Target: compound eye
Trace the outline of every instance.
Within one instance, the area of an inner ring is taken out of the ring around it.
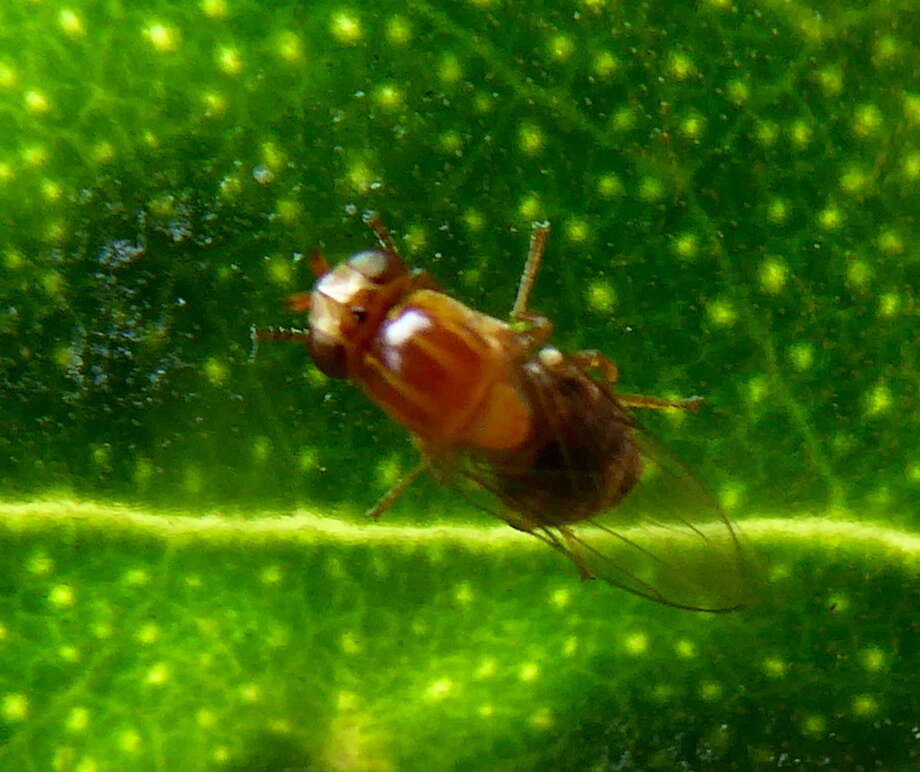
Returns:
[[[311,329],[309,346],[311,357],[318,368],[326,375],[333,378],[347,378],[347,358],[346,349],[341,341],[317,329]]]
[[[376,250],[368,250],[354,254],[348,262],[353,269],[375,284],[386,284],[394,279],[407,273],[405,266],[400,258],[392,253]]]
[[[350,309],[353,318],[358,325],[362,324],[366,321],[368,314],[367,309],[359,306],[355,306]]]

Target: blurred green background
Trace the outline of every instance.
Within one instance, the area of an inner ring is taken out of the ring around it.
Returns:
[[[0,769],[75,770],[718,769],[786,766],[903,769],[920,762],[918,355],[920,128],[920,22],[912,3],[697,2],[464,3],[32,2],[0,8]],[[598,584],[579,585],[572,567],[533,541],[466,511],[457,496],[423,480],[376,526],[359,516],[414,459],[407,437],[348,385],[325,381],[298,346],[250,349],[250,325],[291,324],[279,300],[312,282],[301,255],[318,246],[334,261],[374,243],[359,214],[377,208],[411,264],[427,268],[461,301],[501,317],[510,307],[533,219],[549,218],[554,228],[532,306],[555,320],[560,347],[601,349],[620,365],[624,391],[708,398],[700,416],[649,416],[649,424],[715,492],[768,565],[769,597],[757,610],[716,618],[663,609]]]

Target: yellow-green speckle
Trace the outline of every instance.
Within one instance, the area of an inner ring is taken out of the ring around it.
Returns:
[[[893,317],[899,313],[903,305],[900,295],[894,292],[886,292],[879,296],[878,311],[878,316],[888,318]]]
[[[204,113],[206,117],[215,117],[223,114],[226,112],[228,104],[226,97],[221,93],[214,91],[209,91],[202,94],[202,102],[204,106]]]
[[[258,436],[253,439],[251,447],[251,457],[254,463],[261,464],[266,462],[272,451],[272,443],[266,436]]]
[[[200,7],[203,13],[210,18],[218,19],[222,19],[226,17],[228,13],[228,9],[226,0],[201,0]]]
[[[789,348],[788,357],[791,364],[797,371],[802,372],[811,368],[814,364],[814,349],[813,345],[807,342],[799,342],[794,344]]]
[[[549,41],[547,47],[549,56],[555,61],[562,62],[570,58],[575,49],[575,45],[571,38],[565,35],[555,35]]]
[[[672,241],[672,248],[676,256],[683,260],[692,260],[697,256],[699,248],[699,240],[697,234],[693,232],[685,232],[674,237]]]
[[[36,576],[46,576],[52,573],[55,565],[53,560],[45,551],[38,551],[29,558],[26,564],[26,570],[30,573]]]
[[[301,221],[303,214],[303,206],[298,200],[282,198],[278,200],[275,208],[275,212],[279,221],[288,225],[294,225]]]
[[[877,699],[871,695],[867,694],[861,694],[853,698],[852,705],[852,712],[854,716],[862,718],[869,718],[875,716],[879,710],[879,705]]]
[[[695,113],[691,113],[682,120],[679,128],[680,134],[686,138],[695,140],[700,138],[704,132],[706,125],[706,120],[702,115]]]
[[[171,680],[172,676],[172,669],[166,662],[157,662],[148,670],[144,679],[145,683],[152,686],[162,686]]]
[[[732,303],[726,299],[717,299],[706,304],[707,315],[711,323],[719,327],[728,327],[734,324],[737,319],[737,313]]]
[[[606,199],[611,199],[619,197],[623,195],[625,191],[624,185],[621,180],[616,174],[608,173],[598,178],[596,188],[599,195]]]
[[[789,136],[793,146],[799,149],[803,149],[811,143],[814,134],[813,127],[806,121],[802,119],[798,119],[793,121],[789,128]]]
[[[330,31],[333,37],[340,43],[348,45],[355,45],[361,41],[363,37],[363,29],[359,18],[353,12],[346,10],[340,10],[333,14],[330,21]]]
[[[232,46],[221,46],[217,51],[215,56],[218,67],[224,74],[232,76],[239,75],[243,69],[243,64],[241,55],[238,49]]]
[[[724,688],[721,683],[714,681],[705,681],[700,684],[699,691],[700,698],[706,702],[714,702],[722,698],[724,692]]]
[[[135,640],[144,645],[150,645],[159,640],[161,632],[159,627],[156,623],[148,622],[140,626],[135,635]]]
[[[259,573],[259,582],[270,587],[277,587],[285,576],[277,562],[272,564],[264,567]]]
[[[377,87],[373,93],[373,98],[376,104],[382,109],[388,111],[393,111],[403,107],[404,97],[402,90],[396,85],[392,83],[384,83]]]
[[[87,708],[82,706],[76,706],[70,710],[65,721],[65,726],[68,732],[77,733],[85,731],[89,725],[90,721],[90,714]]]
[[[134,754],[140,749],[141,743],[141,736],[137,730],[130,728],[120,730],[117,736],[117,746],[123,753]]]
[[[27,111],[34,114],[42,114],[47,113],[51,106],[47,96],[42,90],[34,89],[26,92],[24,96],[24,105]]]
[[[462,218],[465,226],[470,232],[475,233],[481,232],[485,225],[485,220],[482,214],[478,211],[474,209],[467,209],[464,213]]]
[[[849,265],[847,271],[847,282],[855,289],[860,290],[864,290],[872,279],[873,275],[873,271],[870,265],[866,262],[862,260],[853,260]]]
[[[477,680],[481,680],[490,678],[496,674],[497,670],[497,665],[494,659],[490,658],[486,658],[478,664],[474,672],[474,678]]]
[[[229,370],[225,362],[215,357],[209,357],[205,362],[203,367],[206,378],[215,386],[220,386],[224,384],[227,378]]]
[[[179,43],[179,34],[178,30],[160,22],[156,21],[149,23],[142,32],[154,49],[162,53],[167,53],[175,51]]]
[[[462,139],[460,133],[454,130],[448,130],[441,133],[438,139],[438,145],[443,152],[453,155],[460,154],[462,147]]]
[[[838,206],[832,204],[827,206],[818,213],[818,223],[822,229],[829,231],[837,230],[843,222],[843,214],[841,210]]]
[[[72,9],[64,8],[59,11],[58,16],[58,24],[63,33],[68,36],[73,38],[82,37],[85,33],[85,28],[81,15]]]
[[[745,395],[748,402],[753,405],[761,402],[768,396],[769,392],[768,379],[762,374],[751,377],[747,382],[745,390]]]
[[[846,193],[853,195],[861,194],[865,191],[869,183],[869,177],[865,170],[859,166],[854,164],[849,164],[844,169],[840,177],[840,187]]]
[[[448,697],[455,690],[455,684],[449,677],[443,677],[434,681],[425,688],[424,695],[424,699],[430,702],[438,702]]]
[[[901,170],[904,177],[909,181],[916,181],[920,176],[920,152],[913,152],[907,154],[904,158],[901,164]]]
[[[873,62],[876,67],[881,67],[889,65],[902,55],[904,51],[904,46],[903,41],[894,35],[890,34],[881,34],[875,42],[873,53]]]
[[[588,285],[587,300],[589,309],[595,313],[606,314],[610,313],[616,305],[616,293],[612,284],[607,279],[595,279]]]
[[[412,27],[409,21],[403,16],[397,15],[392,17],[387,21],[386,32],[387,39],[390,44],[396,46],[405,46],[412,38]]]
[[[680,51],[674,51],[669,56],[667,60],[667,72],[674,78],[678,80],[685,80],[695,74],[697,70],[696,65],[692,58],[684,52]]]
[[[518,132],[518,145],[523,152],[528,155],[536,155],[542,150],[545,144],[545,137],[543,131],[537,125],[528,123],[521,126]]]
[[[533,728],[540,730],[548,730],[553,726],[554,720],[553,722],[552,712],[547,708],[541,708],[536,711],[529,717],[528,722]]]
[[[460,606],[467,606],[471,604],[474,598],[474,594],[469,582],[462,582],[454,588],[454,599]]]
[[[802,721],[802,733],[814,736],[822,736],[827,730],[827,719],[822,716],[813,713],[806,716]]]
[[[24,147],[20,153],[25,164],[31,167],[39,167],[44,165],[49,159],[49,154],[47,149],[44,145],[38,144],[31,144]]]
[[[724,484],[719,490],[718,496],[719,502],[723,509],[729,512],[733,512],[739,508],[744,499],[745,491],[745,486],[739,482],[730,482]],[[678,415],[687,415],[682,410]]]
[[[300,36],[289,30],[283,30],[277,34],[274,44],[274,50],[276,55],[283,61],[289,64],[301,63],[304,59],[304,49],[303,42]]]
[[[30,706],[28,698],[24,694],[17,692],[5,694],[0,701],[0,714],[7,722],[19,722],[24,720],[28,717]]]
[[[651,203],[660,201],[664,197],[665,191],[664,183],[659,178],[647,175],[639,181],[638,195],[640,199],[646,202]]]
[[[131,568],[126,571],[123,576],[123,580],[127,585],[135,587],[145,586],[150,583],[150,574],[145,568]]]
[[[519,680],[526,683],[536,680],[540,674],[540,668],[536,663],[530,662],[526,662],[521,665],[518,670],[518,676]]]
[[[25,264],[25,260],[20,250],[11,247],[6,249],[3,253],[3,263],[6,268],[11,271],[15,271],[21,269]],[[68,356],[68,364],[70,360]]]
[[[268,279],[274,284],[282,286],[287,286],[291,285],[294,275],[293,267],[290,261],[279,255],[274,255],[267,261],[266,266]]]
[[[887,668],[888,662],[888,657],[884,651],[878,647],[873,646],[862,650],[860,653],[860,660],[863,667],[869,672],[879,672]]]
[[[538,195],[534,194],[527,194],[520,202],[518,206],[518,213],[521,218],[528,221],[532,221],[539,218],[542,212],[542,204]]]
[[[613,114],[610,123],[611,128],[618,133],[626,132],[634,128],[637,122],[637,118],[635,110],[628,106],[624,106],[617,109]]]
[[[48,595],[48,600],[50,604],[56,608],[61,609],[69,608],[74,605],[76,598],[76,594],[72,586],[65,584],[61,584],[53,586]]]
[[[778,294],[785,286],[788,279],[788,268],[783,260],[779,258],[768,258],[761,266],[759,276],[761,288],[766,292],[770,294]]]
[[[259,685],[251,682],[240,684],[238,692],[241,701],[248,704],[252,704],[260,702],[263,696],[262,690]]]
[[[750,88],[749,84],[742,80],[738,79],[733,79],[726,84],[726,92],[729,100],[737,106],[745,104],[750,99]]]
[[[865,414],[869,417],[878,417],[887,413],[891,410],[893,403],[893,397],[890,389],[885,383],[879,383],[872,388],[865,397]]]
[[[856,136],[864,138],[876,135],[882,126],[883,121],[883,117],[881,112],[877,106],[873,104],[865,104],[857,107],[853,122],[853,131]]]
[[[900,233],[894,230],[886,229],[881,232],[878,238],[878,245],[880,250],[884,253],[891,255],[901,254],[904,250],[904,242]]]
[[[578,218],[573,218],[566,221],[564,228],[565,237],[570,242],[574,244],[581,244],[588,240],[591,234],[590,226],[584,219]]]
[[[776,679],[783,678],[786,674],[788,668],[786,662],[780,658],[776,657],[769,657],[763,661],[762,667],[764,672],[769,678]]]
[[[404,237],[404,241],[409,252],[417,254],[425,249],[429,241],[429,234],[427,229],[424,225],[418,224],[413,224],[407,229]]]
[[[607,78],[613,75],[620,67],[620,62],[610,51],[600,51],[595,56],[593,62],[593,70],[596,75],[601,78]]]
[[[64,645],[59,648],[58,654],[62,661],[72,664],[78,662],[81,658],[79,649],[72,645]]]
[[[647,634],[643,632],[636,632],[628,635],[624,638],[623,645],[626,652],[631,655],[638,656],[646,654],[649,646],[649,640]]]
[[[817,82],[827,98],[836,97],[842,92],[843,86],[843,74],[841,70],[832,66],[821,69],[817,72],[815,76]]]
[[[699,652],[695,643],[687,639],[682,639],[677,641],[674,647],[675,654],[681,659],[692,659],[696,657]]]
[[[366,193],[373,188],[377,188],[381,187],[381,183],[377,174],[365,160],[357,160],[351,164],[346,173],[346,178],[349,185],[353,190],[359,193]]]
[[[774,198],[768,203],[767,210],[767,217],[770,222],[776,225],[781,225],[787,221],[789,213],[789,206],[787,201],[781,198]]]
[[[754,138],[757,143],[764,147],[769,147],[774,145],[780,136],[780,127],[776,122],[764,119],[756,121],[754,129]]]
[[[904,116],[908,123],[914,126],[920,125],[920,94],[914,93],[906,93],[903,97],[903,106]]]
[[[567,607],[571,600],[571,592],[567,589],[555,589],[550,597],[550,604],[556,609],[561,610]]]
[[[219,184],[219,189],[221,197],[227,199],[231,199],[239,195],[242,190],[242,179],[237,175],[234,174],[223,177]]]
[[[457,83],[463,77],[463,72],[458,58],[454,54],[447,52],[442,57],[438,69],[438,75],[443,84],[450,85]]]

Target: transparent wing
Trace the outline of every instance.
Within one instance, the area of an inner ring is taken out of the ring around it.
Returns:
[[[739,533],[716,502],[683,463],[635,421],[606,386],[596,384],[614,409],[601,413],[607,421],[623,422],[616,430],[625,431],[640,453],[642,470],[639,481],[622,500],[609,509],[579,513],[579,506],[594,500],[597,487],[603,484],[595,470],[566,461],[610,451],[602,429],[596,425],[598,410],[585,410],[582,416],[568,404],[566,432],[560,432],[550,456],[559,463],[541,465],[538,475],[528,468],[521,476],[532,487],[553,491],[568,490],[574,515],[570,521],[548,513],[540,504],[540,492],[507,485],[508,470],[472,456],[462,473],[497,499],[492,505],[476,503],[515,527],[532,534],[572,560],[584,578],[593,577],[653,601],[682,609],[715,612],[733,611],[752,604],[758,593],[759,581],[755,564]]]

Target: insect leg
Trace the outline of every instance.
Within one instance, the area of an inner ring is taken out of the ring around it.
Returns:
[[[640,395],[616,393],[616,399],[623,405],[630,408],[649,409],[664,409],[675,408],[694,412],[698,411],[700,404],[704,401],[703,397],[696,396],[682,399],[666,399]]]
[[[391,236],[388,230],[381,220],[378,213],[374,211],[369,211],[364,213],[363,218],[364,222],[371,228],[380,243],[386,251],[398,257],[400,257]]]
[[[587,581],[595,578],[588,568],[581,550],[581,546],[572,533],[566,527],[560,527],[559,530],[565,540],[567,552],[576,566],[581,580]]]
[[[371,509],[367,511],[365,516],[374,520],[379,520],[384,513],[398,498],[420,475],[427,467],[427,462],[423,459],[409,472],[405,475],[386,493],[379,499]]]
[[[533,225],[528,256],[520,281],[516,298],[511,313],[512,320],[520,320],[526,312],[529,295],[535,282],[542,258],[550,228],[549,222],[535,222]]]
[[[612,385],[616,384],[619,379],[619,371],[616,364],[598,351],[594,350],[585,350],[569,356],[572,362],[582,370],[595,370],[599,371],[606,382]],[[622,401],[619,394],[616,397]]]
[[[330,270],[329,264],[324,255],[317,249],[313,249],[310,253],[309,259],[311,271],[316,278],[320,278]]]

